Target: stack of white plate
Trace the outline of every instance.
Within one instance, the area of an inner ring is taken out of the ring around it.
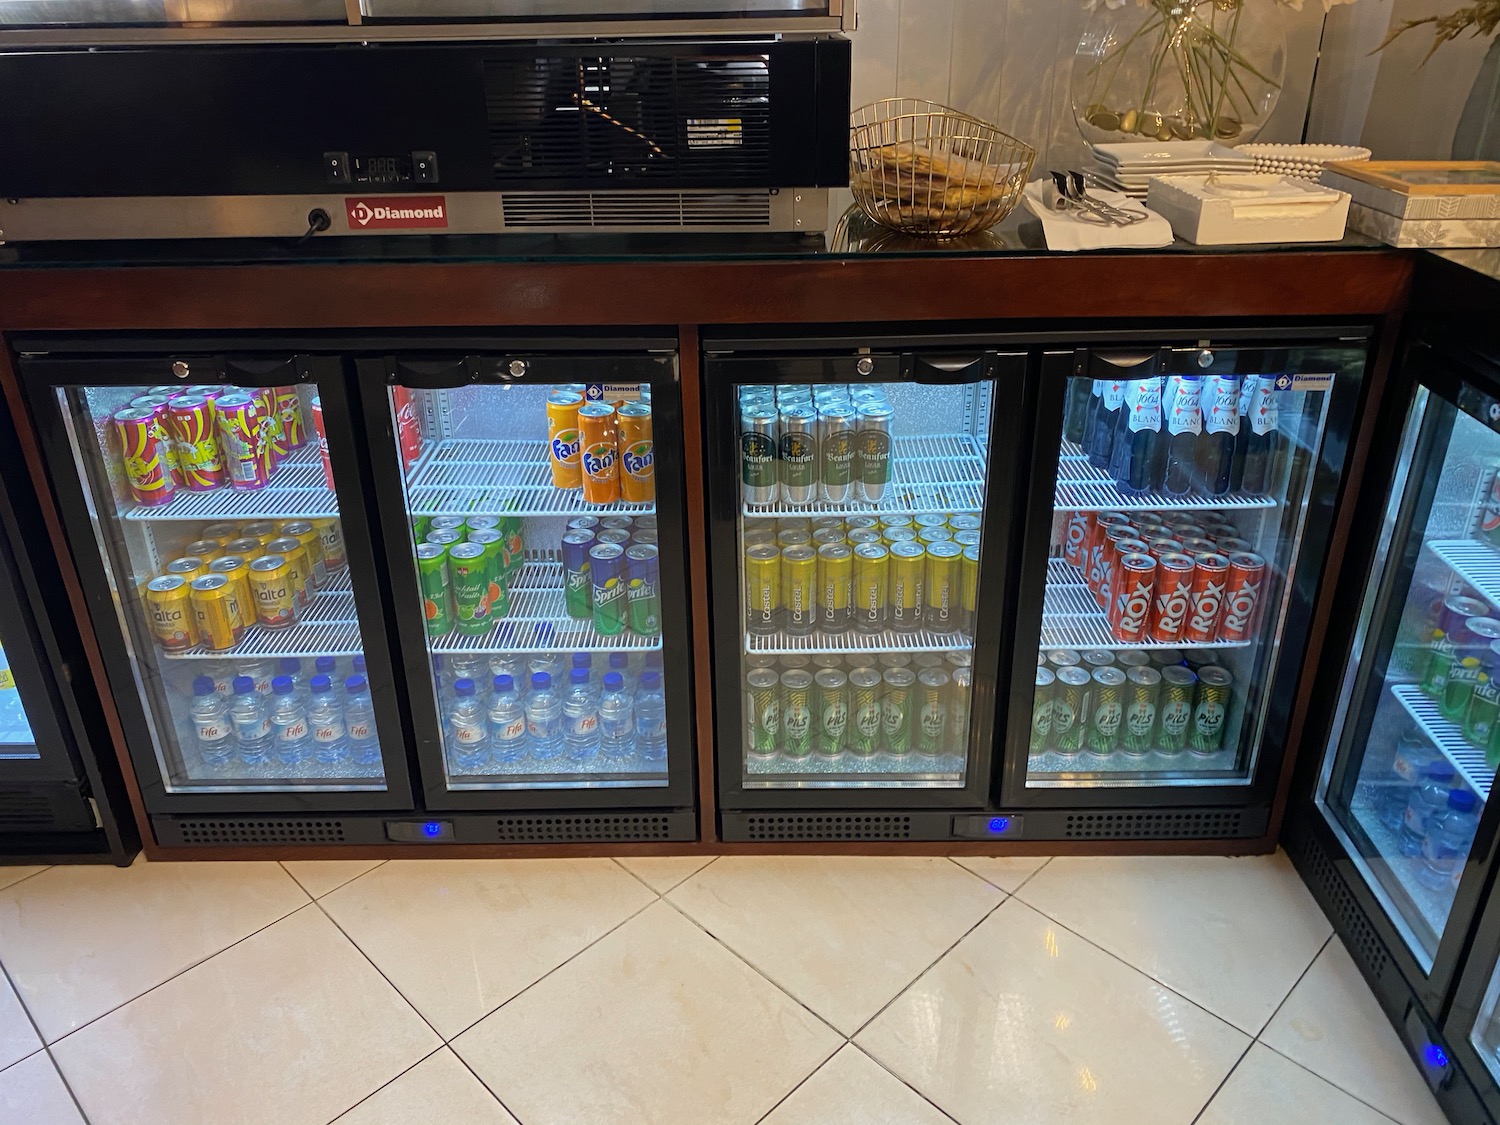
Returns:
[[[1286,175],[1317,182],[1327,162],[1368,161],[1372,156],[1370,148],[1355,146],[1300,144],[1246,144],[1238,147],[1237,151],[1254,159],[1257,171]]]
[[[1150,177],[1165,175],[1205,175],[1217,172],[1247,172],[1255,170],[1254,157],[1212,141],[1202,140],[1161,142],[1150,141],[1101,144],[1093,146],[1096,166],[1088,170],[1103,186],[1125,193],[1134,198],[1145,199]]]

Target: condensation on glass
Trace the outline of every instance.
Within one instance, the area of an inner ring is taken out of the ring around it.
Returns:
[[[365,667],[364,644],[331,469],[320,448],[321,406],[316,385],[252,389],[229,386],[153,387],[142,385],[66,387],[57,391],[165,785],[169,792],[242,792],[383,790],[384,766]]]
[[[740,449],[739,573],[743,613],[739,675],[743,694],[743,783],[746,788],[962,787],[968,772],[973,680],[972,656],[994,383],[984,381],[955,387],[898,383],[745,385],[738,389]]]
[[[641,788],[667,785],[670,732],[665,728],[660,575],[650,384],[489,385],[427,391],[396,386],[390,393],[431,668],[430,691],[441,725],[448,784],[453,789]]]

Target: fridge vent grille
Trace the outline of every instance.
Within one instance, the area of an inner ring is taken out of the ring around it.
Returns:
[[[504,224],[507,228],[604,228],[623,227],[635,230],[652,227],[675,229],[714,228],[766,228],[772,221],[771,198],[768,192],[601,192],[505,192],[502,197]]]
[[[170,822],[177,830],[178,840],[163,839],[162,843],[204,846],[228,845],[321,844],[347,843],[344,821],[335,819],[291,818],[279,819],[224,819],[218,818],[188,819],[180,818]]]
[[[624,842],[670,839],[671,817],[664,815],[623,814],[584,816],[519,816],[499,818],[496,822],[496,838],[502,842]]]
[[[1310,829],[1300,826],[1289,833],[1285,842],[1289,855],[1334,925],[1347,949],[1360,962],[1367,977],[1373,982],[1381,979],[1390,961],[1385,945],[1337,870],[1331,858]]]
[[[847,814],[839,815],[753,814],[745,817],[749,841],[838,840],[903,840],[911,837],[911,816],[899,814]]]
[[[1243,836],[1241,810],[1165,810],[1163,811],[1120,813],[1080,813],[1066,816],[1065,839],[1219,838]]]
[[[44,830],[54,827],[55,814],[51,801],[46,796],[21,792],[0,792],[0,831],[6,832]]]

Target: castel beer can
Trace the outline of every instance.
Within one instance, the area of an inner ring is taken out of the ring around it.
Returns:
[[[585,403],[578,411],[583,498],[587,503],[608,504],[619,502],[621,496],[620,467],[618,453],[618,427],[615,407],[606,403]]]
[[[249,579],[254,599],[256,618],[261,625],[270,628],[280,628],[295,624],[297,617],[297,589],[292,568],[281,555],[265,555],[251,562],[249,569]]]
[[[554,391],[549,394],[546,405],[548,429],[549,456],[554,487],[568,489],[581,487],[581,442],[578,419],[583,396],[567,391]]]
[[[1218,632],[1220,642],[1246,642],[1250,640],[1257,618],[1266,572],[1266,561],[1262,556],[1247,551],[1229,555],[1225,610]]]
[[[197,642],[197,633],[194,622],[189,579],[180,574],[169,574],[154,579],[147,584],[146,595],[153,632],[165,651],[170,653],[183,651],[193,647]]]
[[[190,595],[193,618],[199,642],[206,648],[216,651],[223,651],[233,648],[242,638],[244,630],[244,617],[234,588],[223,574],[209,574],[193,580],[190,584]]]
[[[959,628],[963,619],[961,604],[961,561],[964,549],[954,542],[936,542],[928,545],[924,590],[924,627],[939,632],[950,632]]]
[[[836,635],[847,631],[850,623],[854,581],[854,556],[848,546],[842,543],[831,543],[818,547],[817,628],[826,633]]]
[[[976,546],[966,546],[959,559],[960,607],[960,628],[966,634],[972,636],[975,628],[977,615],[977,596],[979,581],[979,564],[980,548]]]
[[[818,586],[817,553],[811,546],[793,545],[782,548],[781,602],[784,627],[788,633],[800,635],[811,633],[816,627],[818,616]]]
[[[169,445],[158,434],[158,417],[155,408],[132,408],[117,412],[113,417],[113,423],[122,451],[122,463],[133,500],[141,506],[160,506],[171,502],[175,495],[176,486],[166,452]]]
[[[856,627],[860,632],[875,633],[884,630],[888,624],[887,592],[889,584],[889,550],[880,544],[869,543],[857,546],[854,551],[855,559],[853,613]]]
[[[176,440],[179,467],[184,487],[190,491],[209,491],[220,487],[226,482],[216,430],[215,404],[203,395],[186,395],[173,400],[168,407],[169,425]]]
[[[626,402],[617,409],[621,496],[624,501],[632,503],[648,503],[655,500],[654,464],[654,444],[651,407],[647,402]]]
[[[1121,555],[1112,583],[1114,591],[1113,612],[1109,617],[1112,635],[1118,642],[1134,644],[1146,642],[1153,608],[1158,566],[1157,561],[1149,554],[1133,552]]]
[[[1160,644],[1175,644],[1179,641],[1191,606],[1195,564],[1192,557],[1183,553],[1168,553],[1159,556],[1154,603],[1149,632],[1150,641]]]
[[[1225,607],[1225,597],[1230,559],[1217,553],[1207,552],[1196,556],[1191,605],[1181,635],[1181,643],[1192,645],[1213,643],[1217,638],[1220,621]]]
[[[926,548],[918,542],[897,542],[890,547],[889,622],[891,628],[907,632],[920,628],[923,622],[926,572]]]
[[[753,545],[745,553],[746,619],[748,631],[760,635],[775,633],[780,629],[782,620],[781,565],[781,549],[774,545]]]
[[[266,488],[271,479],[269,466],[263,450],[263,416],[258,403],[247,393],[222,396],[215,405],[221,453],[230,486],[235,490],[250,491]]]

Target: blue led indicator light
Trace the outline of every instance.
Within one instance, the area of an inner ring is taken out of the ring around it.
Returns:
[[[1428,1066],[1439,1069],[1446,1068],[1449,1062],[1448,1056],[1441,1046],[1434,1044],[1428,1044],[1424,1050],[1424,1057]]]
[[[435,838],[441,835],[442,831],[442,824],[439,822],[426,822],[423,826],[423,831],[426,836],[430,838]]]
[[[994,817],[989,820],[989,831],[996,833],[1003,833],[1008,829],[1010,822],[1008,817]]]

